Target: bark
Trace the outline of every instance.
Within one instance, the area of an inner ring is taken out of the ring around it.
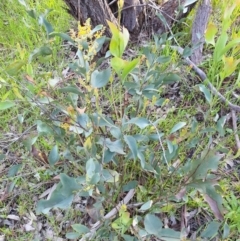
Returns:
[[[180,5],[186,1],[184,0],[169,0],[160,6],[154,3],[154,1],[142,0],[124,0],[124,4],[123,9],[121,13],[121,25],[126,27],[129,31],[132,39],[137,39],[142,29],[147,30],[148,37],[154,33],[162,33],[168,31],[174,22],[174,20],[182,17],[184,15],[178,10]],[[91,18],[91,22],[93,27],[100,24],[107,25],[106,19],[118,25],[118,9],[117,0],[64,0],[69,8],[69,12],[77,19],[83,24],[87,18]],[[164,24],[156,15],[156,13],[161,13],[165,20],[167,24]],[[107,27],[106,35],[110,36],[110,32]]]
[[[200,64],[202,61],[202,55],[203,45],[205,41],[204,39],[204,35],[207,25],[211,11],[211,4],[210,0],[202,0],[198,8],[192,28],[192,45],[193,47],[197,45],[199,45],[194,51],[191,57],[192,62],[193,62],[196,64]]]

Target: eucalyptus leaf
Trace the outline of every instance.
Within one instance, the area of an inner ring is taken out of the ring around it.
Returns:
[[[132,154],[135,160],[137,158],[138,150],[137,144],[135,138],[131,136],[127,135],[124,135],[124,139],[128,146],[131,151]]]
[[[68,34],[59,32],[52,32],[48,35],[51,37],[57,36],[64,40],[66,40],[73,44],[76,43],[74,41]]]
[[[198,85],[200,91],[203,92],[205,97],[209,104],[211,103],[211,94],[208,88],[205,86],[201,84]]]
[[[85,225],[79,224],[73,224],[72,227],[77,233],[81,235],[82,234],[88,233],[90,231],[89,228],[88,229]]]
[[[145,211],[151,208],[153,203],[152,199],[151,201],[150,199],[149,201],[145,203],[141,206],[139,210],[141,211]]]
[[[105,86],[109,81],[111,74],[111,68],[108,68],[100,72],[97,70],[93,71],[91,75],[91,83],[92,87],[97,88],[101,88]]]
[[[162,228],[163,224],[161,220],[153,214],[147,214],[144,219],[144,225],[145,229],[149,234],[158,235],[161,233]]]
[[[70,233],[66,233],[66,238],[69,239],[78,239],[80,236],[80,234],[76,232],[68,232]]]
[[[146,118],[140,117],[137,117],[133,118],[129,121],[124,124],[134,124],[138,126],[139,128],[143,129],[148,126],[150,125],[149,119],[148,121]]]
[[[19,170],[22,166],[22,164],[16,164],[18,165],[14,165],[9,168],[8,175],[6,176],[11,177],[12,177],[16,175]]]
[[[84,95],[79,89],[77,86],[68,86],[58,89],[59,92],[64,93],[74,93],[83,97]]]
[[[51,166],[54,166],[57,161],[58,163],[60,156],[59,158],[58,147],[59,146],[55,145],[50,152],[49,157],[48,155],[48,160]]]
[[[182,128],[186,125],[186,122],[180,122],[176,124],[175,124],[173,128],[171,129],[170,134],[174,133]]]
[[[15,102],[11,101],[2,101],[4,102],[0,102],[0,110],[5,110],[13,107],[14,105],[15,107]]]
[[[226,223],[228,222],[225,222],[223,228],[223,233],[222,238],[225,239],[229,237],[230,233],[230,228],[228,224]]]
[[[206,238],[212,238],[216,236],[218,232],[219,228],[221,224],[215,221],[212,221],[207,227],[201,234],[201,237]]]

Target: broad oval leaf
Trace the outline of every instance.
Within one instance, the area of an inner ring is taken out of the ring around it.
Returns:
[[[144,223],[145,229],[149,234],[158,235],[161,233],[162,228],[163,224],[161,220],[153,214],[147,214],[144,219]]]
[[[58,161],[60,157],[59,158],[58,147],[59,146],[55,145],[50,152],[49,157],[48,155],[48,159],[51,166],[52,164],[52,166]]]
[[[131,151],[132,154],[135,160],[137,158],[138,150],[136,141],[134,137],[127,135],[126,136],[125,134],[124,139],[128,146]]]
[[[180,78],[177,74],[171,73],[167,74],[163,79],[163,84],[172,84],[178,81],[180,81]]]
[[[82,234],[88,233],[90,231],[85,225],[79,224],[73,224],[72,227],[77,233],[81,235]]]
[[[11,166],[11,167],[8,172],[8,177],[12,177],[15,176],[15,175],[21,167],[22,165],[23,164],[19,164],[15,165]]]
[[[110,78],[111,74],[111,69],[109,68],[106,69],[100,72],[97,70],[94,71],[91,75],[91,83],[92,87],[97,88],[101,88],[105,86],[108,82]]]
[[[186,124],[186,122],[180,122],[175,125],[174,126],[171,130],[170,133],[171,134],[179,130],[185,126]]]
[[[69,239],[74,239],[74,240],[80,237],[80,234],[76,232],[70,232],[66,234],[66,238]]]

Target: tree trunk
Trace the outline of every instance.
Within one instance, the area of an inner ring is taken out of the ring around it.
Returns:
[[[193,62],[198,65],[199,64],[202,62],[202,55],[203,45],[205,41],[204,39],[204,35],[207,25],[210,16],[211,10],[211,1],[209,0],[202,0],[197,10],[197,11],[194,22],[193,21],[192,32],[192,45],[193,47],[196,45],[200,44],[198,48],[195,49],[191,57],[192,62]]]
[[[147,30],[148,37],[153,33],[162,33],[168,31],[172,25],[174,21],[174,19],[178,19],[182,17],[183,13],[179,11],[179,6],[183,4],[186,0],[169,0],[161,5],[156,4],[152,0],[150,5],[148,0],[124,0],[124,5],[121,14],[121,25],[127,28],[130,33],[132,39],[137,39],[142,29]],[[117,0],[64,0],[68,6],[70,12],[72,16],[79,20],[82,24],[90,17],[93,28],[97,25],[102,24],[106,27],[106,35],[110,36],[110,32],[107,26],[107,19],[115,24],[118,24],[118,9]],[[157,13],[164,17],[165,24],[156,16],[156,12]]]

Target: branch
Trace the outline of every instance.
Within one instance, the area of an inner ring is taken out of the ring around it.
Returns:
[[[240,106],[236,105],[232,103],[223,96],[211,83],[207,78],[205,72],[198,67],[187,57],[186,59],[185,57],[185,61],[188,65],[192,67],[192,68],[195,72],[201,79],[202,81],[206,81],[208,86],[213,94],[217,96],[222,102],[228,105],[231,109],[235,111],[240,112]],[[178,46],[172,46],[172,48],[178,51],[178,53],[182,55],[183,53],[183,48],[182,48]]]
[[[236,111],[234,110],[231,111],[232,117],[232,122],[233,128],[235,135],[236,145],[238,150],[240,150],[240,142],[239,137],[237,133],[237,124]]]

